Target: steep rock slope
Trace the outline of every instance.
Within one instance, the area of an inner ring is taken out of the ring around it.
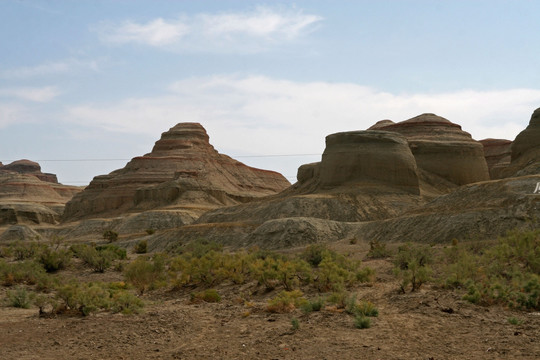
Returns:
[[[133,159],[123,168],[109,174],[95,177],[88,187],[68,203],[63,218],[68,221],[86,218],[121,215],[130,212],[138,212],[159,208],[167,208],[182,209],[194,219],[209,209],[250,201],[256,198],[277,193],[291,184],[279,173],[252,168],[216,151],[210,143],[205,129],[199,123],[180,123],[164,133],[156,143],[151,153]]]
[[[510,164],[511,158],[511,151],[512,141],[504,139],[493,139],[489,138],[489,139],[480,140],[480,142],[484,148],[484,152],[490,175],[491,179],[497,179],[501,178],[502,174],[505,170]]]
[[[540,108],[537,108],[532,115],[529,124],[526,129],[519,133],[513,142],[511,148],[511,162],[507,169],[503,172],[505,176],[520,176],[534,174],[540,174]]]
[[[453,123],[442,117],[430,113],[426,113],[402,122],[387,125],[381,124],[375,126],[380,130],[396,132],[405,136],[408,141],[418,167],[422,170],[426,171],[453,183],[458,186],[490,179],[487,165],[482,144],[472,139],[470,134],[462,130],[460,125]]]
[[[28,160],[22,160],[0,167],[0,225],[24,223],[37,224],[46,223],[53,224],[59,221],[65,205],[74,195],[82,190],[81,188],[59,184],[55,174],[42,174],[39,164]]]

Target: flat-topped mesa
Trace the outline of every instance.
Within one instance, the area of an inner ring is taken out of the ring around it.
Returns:
[[[25,159],[21,159],[23,160],[18,160],[6,165],[0,165],[0,171],[6,171],[13,172],[21,174],[25,174],[34,176],[43,181],[54,183],[58,183],[57,177],[55,174],[45,173],[41,173],[41,166],[36,162]]]
[[[511,146],[511,162],[509,167],[504,172],[505,177],[514,176],[520,176],[536,174],[540,174],[540,108],[537,108],[532,115],[529,124],[526,129],[525,129],[517,135]]]
[[[64,216],[65,221],[95,217],[117,215],[130,212],[137,212],[164,207],[192,211],[194,220],[205,211],[226,205],[233,205],[259,197],[275,194],[291,185],[280,173],[252,168],[229,157],[218,153],[209,142],[209,137],[204,128],[199,123],[180,123],[163,133],[161,137],[155,144],[151,153],[132,159],[126,166],[107,175],[97,176],[84,191],[67,204]]]
[[[504,139],[496,139],[488,138],[480,141],[484,148],[484,153],[490,174],[491,179],[497,179],[501,178],[503,171],[509,166],[511,159],[511,149],[512,141]]]
[[[300,182],[306,182],[313,177],[318,177],[318,183],[322,189],[329,189],[339,187],[363,187],[367,186],[382,192],[389,188],[419,195],[419,186],[415,160],[404,137],[391,132],[369,130],[371,131],[354,131],[331,134],[326,137],[326,147],[320,163],[309,164],[300,166],[297,177]]]
[[[470,134],[462,130],[460,125],[453,123],[446,119],[431,113],[427,113],[415,117],[408,120],[380,127],[379,130],[396,132],[405,136],[416,160],[418,168],[436,175],[457,185],[462,185],[491,179],[490,178],[482,144],[472,138]]]

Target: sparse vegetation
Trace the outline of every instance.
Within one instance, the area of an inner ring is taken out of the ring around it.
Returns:
[[[134,252],[138,254],[143,254],[147,253],[148,249],[148,244],[146,240],[141,240],[135,245],[134,250]]]
[[[119,236],[118,233],[112,230],[105,230],[103,234],[103,239],[104,239],[111,243],[117,241]]]
[[[418,245],[406,244],[398,248],[398,252],[394,260],[394,274],[401,280],[400,287],[401,291],[405,293],[407,288],[411,285],[411,291],[413,292],[419,289],[423,284],[429,280],[432,272],[430,265],[433,261],[433,256],[431,248],[426,245]]]
[[[372,240],[374,241],[370,241],[369,246],[370,244],[370,249],[367,255],[367,258],[376,259],[378,259],[387,258],[391,256],[391,252],[386,248],[386,244],[382,243],[377,240]]]

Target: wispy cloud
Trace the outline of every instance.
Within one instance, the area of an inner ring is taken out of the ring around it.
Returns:
[[[99,71],[99,60],[83,60],[72,58],[70,58],[62,61],[49,62],[32,66],[25,66],[16,68],[0,70],[0,78],[13,79],[29,78],[33,77],[53,75],[67,73],[83,69],[84,70]]]
[[[144,23],[139,23],[129,20],[117,24],[104,22],[95,27],[103,41],[115,44],[135,43],[164,48],[174,51],[237,51],[240,47],[248,51],[254,51],[263,50],[268,46],[294,40],[312,31],[323,18],[317,15],[305,14],[300,10],[294,9],[272,9],[264,7],[259,7],[252,11],[246,12],[232,12],[213,14],[182,15],[174,19],[157,18]]]
[[[6,88],[0,88],[0,97],[5,97],[16,98],[36,102],[42,102],[40,103],[48,102],[52,100],[60,94],[60,92],[57,88],[52,86],[46,87],[28,87]]]
[[[128,99],[115,104],[86,104],[70,107],[65,115],[66,120],[111,131],[146,133],[158,137],[159,133],[180,122],[200,122],[208,129],[213,143],[219,148],[260,154],[321,152],[324,148],[324,136],[334,132],[366,129],[380,119],[404,120],[425,112],[433,112],[461,125],[477,139],[490,137],[513,139],[528,123],[531,113],[540,103],[540,90],[528,89],[517,89],[497,91],[464,91],[435,94],[393,94],[350,83],[307,82],[303,83],[258,76],[245,77],[227,76],[195,78],[174,82],[164,96]]]

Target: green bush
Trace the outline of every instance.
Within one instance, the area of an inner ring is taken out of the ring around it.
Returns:
[[[119,312],[126,315],[131,314],[137,314],[141,312],[144,306],[144,302],[139,298],[131,293],[127,291],[121,290],[113,293],[111,300],[111,311],[117,313]]]
[[[267,311],[275,313],[284,313],[293,311],[295,308],[300,307],[306,303],[307,301],[303,296],[302,292],[298,290],[294,290],[292,291],[282,291],[273,298],[268,301]]]
[[[42,244],[35,242],[26,242],[18,241],[11,245],[11,252],[17,261],[35,258],[39,256],[42,251],[48,247],[44,244]]]
[[[374,241],[370,241],[369,246],[370,244],[370,249],[368,252],[367,257],[373,259],[379,259],[386,258],[391,256],[391,252],[386,248],[386,244],[384,243],[380,243],[379,241],[375,240]]]
[[[194,302],[202,301],[210,303],[214,303],[219,302],[221,301],[221,297],[217,291],[218,290],[212,289],[208,289],[201,292],[191,294],[191,301]]]
[[[141,295],[147,290],[156,286],[159,281],[164,279],[165,273],[164,259],[160,256],[154,256],[152,261],[144,257],[140,257],[126,266],[124,273],[125,279],[134,286],[135,286]]]
[[[35,297],[35,293],[27,291],[24,287],[20,286],[13,290],[14,291],[8,290],[7,295],[8,301],[10,306],[19,308],[23,308],[28,309],[32,304],[33,300]]]
[[[411,285],[411,291],[416,291],[426,282],[430,279],[432,271],[429,266],[433,261],[433,255],[430,247],[425,245],[418,245],[406,244],[398,248],[398,252],[394,261],[394,274],[402,280],[400,285],[402,293],[405,293],[407,287]]]
[[[291,327],[292,331],[296,331],[299,330],[300,326],[299,322],[297,318],[292,318],[291,321]]]
[[[114,260],[123,259],[127,258],[126,250],[113,245],[107,245],[95,247],[84,244],[71,245],[71,249],[75,255],[82,260],[94,270],[94,271],[102,273],[109,268]]]
[[[73,282],[71,283],[60,286],[57,291],[57,298],[62,301],[61,306],[56,309],[56,312],[62,312],[70,310],[83,316],[88,316],[89,314],[98,310],[106,310],[110,309],[111,303],[111,294],[102,283],[79,283]]]
[[[104,230],[103,237],[104,239],[110,242],[114,242],[118,240],[118,233],[112,230],[106,230],[105,232]]]
[[[148,244],[146,240],[141,240],[135,245],[134,250],[134,252],[138,254],[143,254],[147,253],[148,249]]]
[[[113,259],[116,260],[123,260],[127,259],[127,252],[125,248],[121,248],[115,245],[111,244],[106,244],[108,245],[100,245],[95,247],[97,251],[102,252],[108,251],[114,254]]]
[[[44,268],[39,264],[37,262],[28,260],[14,263],[6,263],[4,260],[0,259],[0,280],[2,285],[7,286],[12,286],[18,284],[25,284],[30,285],[41,284],[45,287],[47,287],[48,281]]]
[[[355,319],[354,324],[356,328],[361,329],[366,329],[371,327],[371,319],[368,317],[364,316],[360,314],[355,315]]]
[[[65,269],[69,264],[71,260],[72,256],[71,252],[67,250],[53,250],[49,248],[43,250],[39,256],[39,260],[42,265],[47,272],[55,272],[59,270]]]

